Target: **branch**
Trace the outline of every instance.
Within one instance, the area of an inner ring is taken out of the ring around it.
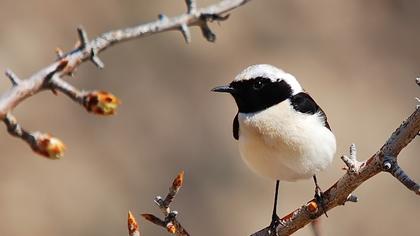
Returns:
[[[379,151],[366,161],[362,162],[357,161],[356,156],[356,149],[354,143],[350,148],[350,157],[343,156],[342,158],[346,165],[347,172],[334,184],[324,193],[325,212],[338,206],[343,205],[347,202],[356,202],[358,198],[351,194],[355,189],[367,180],[379,173],[384,171],[390,173],[401,182],[410,190],[420,196],[420,186],[415,182],[398,166],[397,159],[399,153],[404,148],[416,137],[420,130],[420,109],[418,106],[415,111],[393,133]],[[276,228],[277,235],[290,235],[322,215],[323,211],[318,209],[319,204],[314,198],[306,204],[295,210],[281,219],[283,223]],[[273,235],[267,227],[251,235],[253,236],[264,236]]]
[[[109,115],[113,114],[118,104],[117,99],[113,95],[108,93],[104,95],[101,91],[97,91],[91,96],[85,92],[79,91],[72,86],[60,79],[67,75],[72,75],[80,64],[88,60],[92,61],[98,68],[103,68],[104,64],[98,57],[99,53],[113,45],[133,39],[140,38],[163,32],[173,30],[180,31],[184,37],[186,42],[191,42],[191,35],[188,28],[192,26],[197,26],[201,28],[204,37],[211,42],[215,41],[215,34],[209,29],[208,22],[227,20],[227,16],[222,15],[248,2],[251,0],[224,0],[220,2],[201,9],[197,9],[195,0],[185,0],[187,6],[188,12],[178,16],[169,18],[161,14],[156,21],[123,29],[119,29],[104,33],[90,41],[85,30],[81,27],[77,28],[79,42],[77,47],[71,51],[66,53],[59,49],[55,49],[58,57],[57,61],[49,65],[30,76],[26,79],[22,80],[10,70],[6,70],[6,75],[12,83],[12,87],[4,92],[0,96],[0,119],[7,123],[6,116],[17,106],[26,99],[44,90],[52,90],[55,94],[57,90],[64,93],[74,101],[84,106],[88,111],[96,114]],[[96,100],[100,97],[110,101],[106,104]]]
[[[162,197],[158,196],[155,198],[155,202],[159,208],[162,212],[165,218],[163,220],[151,214],[141,214],[145,219],[155,224],[164,228],[169,232],[178,236],[189,236],[189,234],[181,224],[176,218],[178,212],[174,211],[171,211],[170,207],[169,207],[181,187],[182,187],[184,178],[184,173],[185,172],[181,171],[174,180],[165,199],[162,199]]]
[[[33,151],[41,155],[50,159],[58,159],[62,157],[64,153],[65,147],[61,140],[53,137],[51,135],[38,132],[32,132],[34,133],[29,132],[21,127],[17,122],[16,118],[9,112],[3,120],[7,128],[7,130],[11,135],[21,139],[27,143],[31,147]]]

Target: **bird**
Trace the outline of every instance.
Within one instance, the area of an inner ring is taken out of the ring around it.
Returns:
[[[299,180],[313,178],[315,186],[315,199],[319,202],[323,212],[327,216],[324,204],[323,193],[318,184],[316,174],[325,169],[331,164],[336,151],[336,138],[332,132],[325,113],[310,95],[302,87],[294,76],[272,65],[266,64],[256,64],[246,68],[235,77],[228,85],[218,86],[212,89],[213,92],[229,93],[234,99],[239,110],[233,120],[233,136],[238,142],[240,155],[250,169],[262,176],[267,177],[276,181],[273,211],[269,227],[273,229],[282,223],[277,213],[278,190],[280,181],[293,182]]]

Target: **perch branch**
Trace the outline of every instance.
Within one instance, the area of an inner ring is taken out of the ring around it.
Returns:
[[[158,196],[155,198],[155,202],[159,208],[162,212],[165,218],[163,220],[151,214],[141,214],[145,219],[155,224],[164,228],[169,232],[178,236],[189,236],[189,234],[181,224],[176,218],[178,212],[174,211],[171,211],[170,206],[174,198],[183,184],[184,178],[184,173],[182,170],[176,177],[173,182],[165,199],[162,199],[162,197]]]
[[[79,91],[61,79],[67,75],[73,75],[77,67],[84,62],[88,60],[92,61],[98,68],[104,68],[104,63],[99,59],[98,54],[112,45],[133,39],[140,38],[167,31],[174,30],[180,31],[183,35],[186,42],[191,42],[191,35],[189,31],[189,27],[194,26],[200,27],[206,39],[212,43],[215,39],[215,35],[208,26],[208,22],[226,20],[227,16],[222,15],[244,4],[251,0],[224,0],[209,6],[205,8],[197,9],[195,0],[185,0],[187,7],[187,13],[171,18],[161,15],[155,21],[148,23],[104,33],[90,41],[85,30],[81,27],[77,27],[78,39],[78,46],[74,49],[66,53],[57,48],[56,52],[58,59],[54,62],[25,79],[22,80],[10,70],[6,70],[6,75],[12,83],[11,88],[7,90],[0,95],[0,119],[7,123],[7,115],[24,100],[44,90],[52,90],[55,94],[57,90],[64,93],[73,100],[87,108],[88,111],[98,114],[107,115],[113,114],[118,103],[115,97],[111,95],[111,100],[115,98],[110,105],[97,100],[98,96],[109,100],[109,96],[101,94],[101,90],[91,96],[87,93]]]
[[[420,108],[417,108],[392,134],[380,150],[367,160],[363,162],[356,161],[356,148],[352,144],[350,148],[350,157],[343,156],[342,158],[346,165],[348,171],[334,184],[324,193],[324,204],[327,211],[338,206],[343,205],[347,202],[356,202],[358,198],[351,194],[357,187],[370,178],[383,171],[390,173],[401,182],[410,190],[420,196],[420,190],[419,185],[410,178],[404,172],[397,164],[397,157],[401,150],[405,147],[416,137],[420,130]],[[284,224],[280,224],[276,230],[277,235],[267,227],[251,235],[253,236],[290,235],[322,215],[323,211],[319,210],[317,201],[313,199],[306,204],[295,210],[281,219]]]

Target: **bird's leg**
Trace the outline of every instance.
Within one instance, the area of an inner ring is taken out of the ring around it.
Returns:
[[[276,229],[279,224],[282,224],[283,226],[283,223],[277,214],[277,204],[278,198],[279,182],[281,181],[277,180],[276,182],[275,191],[274,204],[273,209],[271,222],[269,226],[270,230],[269,234],[272,235],[276,235]]]
[[[326,209],[325,204],[323,193],[320,187],[319,187],[316,175],[314,175],[313,178],[315,185],[315,196],[314,196],[317,202],[320,203],[322,210],[326,217],[328,217],[327,213],[325,209]]]

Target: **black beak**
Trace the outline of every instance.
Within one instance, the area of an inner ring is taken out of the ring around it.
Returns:
[[[231,93],[233,93],[235,91],[234,88],[230,87],[230,85],[224,85],[222,86],[218,86],[212,89],[211,91],[214,92]]]

